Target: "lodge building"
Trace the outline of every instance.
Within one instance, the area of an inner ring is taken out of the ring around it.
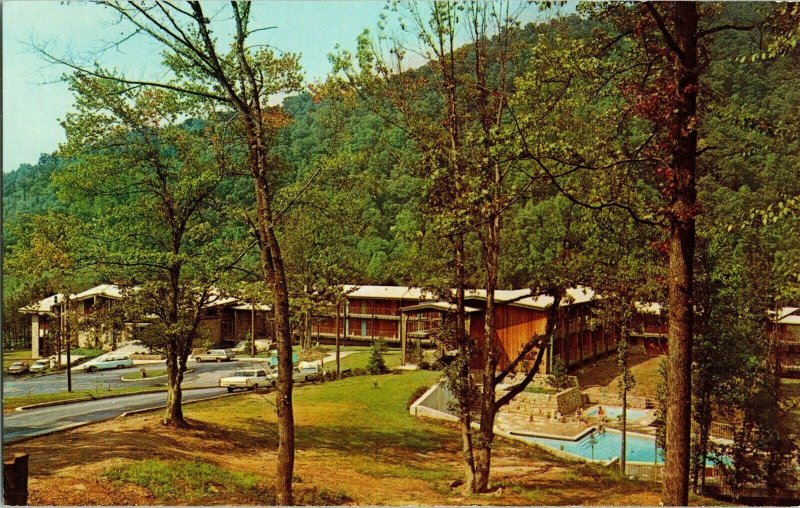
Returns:
[[[800,308],[796,307],[785,307],[780,309],[775,317],[775,329],[777,337],[777,344],[779,363],[782,376],[789,377],[800,377]]]
[[[113,350],[118,344],[132,339],[135,331],[149,325],[147,318],[138,323],[125,323],[121,330],[107,325],[100,319],[92,319],[116,305],[124,304],[125,295],[121,287],[113,284],[102,284],[70,296],[68,305],[64,294],[52,295],[20,309],[20,312],[31,315],[31,353],[33,358],[49,356],[64,348],[64,344],[59,344],[57,338],[59,328],[63,326],[63,316],[76,314],[79,327],[73,339],[73,346],[89,348]],[[244,301],[237,298],[220,296],[205,306],[200,325],[203,334],[211,338],[213,344],[219,346],[232,345],[246,337],[249,332],[259,339],[268,339],[272,337],[271,307]]]
[[[437,339],[437,332],[446,324],[453,324],[454,304],[437,300],[434,295],[417,288],[398,286],[344,285],[343,290],[347,302],[317,317],[314,332],[319,339],[328,341],[338,335],[344,343],[367,343],[377,338],[402,349],[404,359],[415,343],[437,347],[444,353],[455,348],[454,344],[443,343]],[[596,295],[590,288],[569,288],[566,298],[561,302],[556,323],[542,367],[543,371],[550,372],[556,357],[569,369],[578,368],[606,355],[615,350],[619,332],[615,327],[603,327],[597,322],[592,310]],[[499,353],[498,368],[502,369],[513,360],[531,338],[545,332],[549,307],[553,304],[553,298],[545,295],[533,296],[526,290],[496,290],[495,295],[495,310],[496,336],[494,342]],[[632,340],[641,340],[652,354],[664,353],[666,322],[659,304],[640,305]],[[465,326],[478,347],[485,343],[485,290],[470,290],[465,294],[466,316]],[[481,368],[481,349],[474,359],[473,368]]]

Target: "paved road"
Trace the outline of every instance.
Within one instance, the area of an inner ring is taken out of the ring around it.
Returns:
[[[73,391],[82,392],[100,393],[113,389],[165,385],[167,381],[164,377],[131,382],[121,381],[121,377],[127,373],[138,372],[139,367],[144,367],[150,370],[165,370],[161,364],[150,364],[126,369],[118,369],[87,373],[78,368],[73,369],[72,377]],[[67,384],[66,373],[62,373],[22,379],[16,379],[3,373],[3,397],[20,397],[40,394],[65,392]],[[228,375],[238,368],[254,365],[249,362],[199,363],[189,361],[189,365],[194,371],[186,374],[182,386],[186,388],[216,386],[220,378]]]
[[[93,401],[67,404],[23,411],[18,411],[3,415],[3,443],[7,444],[28,437],[33,437],[55,431],[63,430],[116,417],[127,411],[161,406],[165,405],[167,394],[162,392],[103,399]],[[183,401],[189,401],[226,393],[224,389],[218,388],[200,389],[183,391]]]

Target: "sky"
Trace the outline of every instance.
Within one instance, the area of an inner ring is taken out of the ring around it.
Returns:
[[[67,87],[59,78],[68,69],[47,63],[32,47],[44,47],[55,55],[81,59],[88,64],[96,60],[131,77],[149,79],[163,77],[164,72],[160,65],[159,46],[143,36],[131,39],[118,48],[108,45],[127,32],[127,25],[115,23],[116,17],[107,9],[85,2],[37,1],[13,0],[2,2],[3,144],[3,172],[14,171],[22,163],[35,164],[41,153],[52,153],[65,138],[59,122],[71,108],[73,99]],[[259,32],[258,37],[278,50],[299,53],[307,82],[321,80],[331,71],[328,56],[339,43],[344,49],[354,49],[357,35],[365,28],[375,29],[386,2],[379,0],[282,0],[271,0],[254,3],[252,26],[275,26],[270,30]],[[208,16],[227,7],[227,2],[210,2],[205,5]],[[220,26],[230,26],[229,22],[219,17]]]

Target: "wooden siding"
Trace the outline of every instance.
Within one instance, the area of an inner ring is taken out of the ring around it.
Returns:
[[[498,369],[504,368],[514,359],[533,336],[545,333],[547,315],[545,311],[530,309],[503,304],[496,304],[495,311],[496,335],[493,342],[498,352]],[[475,369],[481,369],[484,361],[485,331],[485,317],[481,314],[472,314],[470,318],[470,335],[474,343],[476,354],[470,366]]]

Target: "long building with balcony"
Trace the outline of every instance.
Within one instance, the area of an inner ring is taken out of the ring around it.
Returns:
[[[424,347],[436,346],[444,355],[456,347],[438,332],[446,325],[453,325],[455,305],[437,299],[434,295],[417,288],[398,286],[345,285],[342,289],[345,303],[323,315],[317,316],[314,332],[319,339],[329,340],[339,337],[343,344],[366,343],[379,338],[403,350],[403,358],[418,343]],[[595,294],[590,288],[571,288],[562,302],[542,367],[548,373],[557,357],[569,369],[579,368],[614,351],[619,334],[616,327],[601,326],[593,313]],[[549,307],[553,304],[553,298],[546,295],[531,295],[529,290],[497,290],[495,294],[495,310],[496,336],[493,341],[498,353],[498,368],[503,368],[514,359],[530,339],[545,332]],[[642,340],[649,351],[658,354],[664,352],[666,324],[660,304],[640,305],[633,336],[633,340]],[[470,290],[465,294],[466,316],[465,326],[477,349],[473,367],[480,368],[482,353],[480,349],[485,342],[485,290]]]

